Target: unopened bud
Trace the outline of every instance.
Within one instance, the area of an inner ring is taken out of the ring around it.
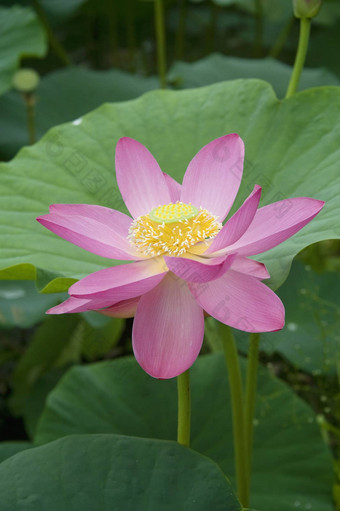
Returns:
[[[38,74],[34,69],[24,68],[17,71],[14,75],[12,83],[14,90],[15,88],[18,92],[25,93],[32,93],[37,89],[40,79]]]
[[[318,13],[322,4],[322,0],[293,0],[293,5],[294,13],[295,17],[300,18],[311,18],[315,17]]]

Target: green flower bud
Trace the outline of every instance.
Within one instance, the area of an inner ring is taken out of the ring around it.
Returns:
[[[37,89],[40,79],[38,74],[34,69],[24,68],[17,71],[14,75],[12,83],[13,87],[19,92],[24,93],[32,93]]]
[[[315,17],[318,13],[322,4],[322,0],[293,0],[293,5],[294,13],[295,17],[300,18],[311,18]]]

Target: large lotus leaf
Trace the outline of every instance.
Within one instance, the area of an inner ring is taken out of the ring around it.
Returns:
[[[17,453],[30,448],[34,445],[29,442],[23,442],[25,441],[19,442],[20,441],[14,442],[9,442],[0,442],[0,463],[6,459],[9,458]]]
[[[1,511],[35,511],[39,510],[58,511],[64,510],[75,511],[103,511],[109,509],[127,511],[205,511],[210,508],[216,511],[242,511],[240,505],[231,490],[230,485],[222,472],[215,463],[203,456],[174,442],[170,442],[112,435],[83,435],[61,439],[47,445],[18,454],[0,464]]]
[[[44,443],[66,435],[84,433],[113,433],[164,439],[176,439],[177,397],[175,380],[157,381],[145,374],[132,358],[119,360],[70,369],[49,396],[38,429],[36,441]],[[293,393],[289,388],[264,369],[260,371],[257,404],[251,506],[266,511],[295,511],[298,502],[302,509],[331,511],[332,462],[330,454],[321,437],[314,415],[307,405]],[[232,476],[234,469],[229,394],[224,357],[219,353],[198,358],[191,371],[192,395],[192,448],[216,461],[228,476]]]
[[[51,73],[41,79],[37,93],[37,99],[35,111],[36,136],[38,140],[52,126],[77,119],[87,112],[107,102],[120,101],[133,99],[150,90],[158,88],[158,80],[154,78],[145,78],[118,70],[102,71],[96,71],[78,68],[68,68]],[[0,141],[0,152],[2,156],[8,159],[14,156],[21,147],[28,144],[26,107],[23,99],[17,92],[9,92],[0,99],[0,131],[2,135]]]
[[[340,351],[340,312],[339,295],[340,279],[337,273],[331,272],[325,272],[320,274],[313,272],[310,266],[305,266],[300,263],[294,263],[290,274],[287,280],[277,293],[285,304],[286,314],[286,324],[283,330],[274,333],[261,335],[261,350],[269,354],[280,353],[296,367],[315,375],[322,374],[336,374]],[[249,337],[237,332],[239,347],[246,351]]]
[[[340,110],[340,88],[333,87],[314,89],[300,93],[285,102],[278,101],[269,84],[256,80],[238,80],[189,91],[153,91],[134,101],[105,105],[81,119],[75,124],[67,124],[53,129],[35,146],[23,149],[13,161],[0,166],[1,184],[0,238],[2,248],[0,262],[0,278],[12,278],[20,272],[27,278],[38,278],[38,286],[46,291],[63,291],[73,280],[115,263],[87,252],[59,238],[37,223],[34,217],[47,212],[50,203],[93,203],[126,210],[117,187],[114,174],[114,153],[116,143],[121,136],[130,136],[147,145],[158,160],[162,169],[181,181],[186,167],[192,157],[207,142],[226,133],[238,132],[245,141],[246,153],[244,177],[235,206],[241,203],[257,183],[263,186],[262,205],[294,196],[309,196],[327,201],[323,212],[299,233],[283,244],[258,258],[267,264],[272,276],[272,286],[278,286],[287,276],[292,258],[304,247],[319,240],[340,237],[340,225],[338,221],[340,176],[338,171],[340,126],[338,122]],[[277,206],[276,217],[289,213],[289,201],[284,207]]]
[[[234,57],[229,57],[216,53],[192,63],[180,62],[176,62],[169,71],[168,77],[171,82],[179,88],[187,88],[208,85],[221,81],[242,78],[258,78],[268,81],[273,87],[278,97],[283,98],[286,92],[292,71],[292,67],[276,60],[270,58],[260,59],[246,59]],[[299,90],[303,90],[312,87],[324,85],[340,85],[340,80],[330,72],[325,69],[307,69],[303,70],[299,84]]]
[[[13,75],[19,65],[21,57],[28,56],[43,57],[47,49],[45,32],[32,9],[16,6],[9,8],[0,7],[0,53],[1,57],[0,64],[0,95],[11,87]]]

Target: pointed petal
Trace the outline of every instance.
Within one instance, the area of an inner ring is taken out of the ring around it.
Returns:
[[[253,220],[257,210],[261,195],[262,188],[256,184],[252,192],[242,205],[230,219],[226,223],[218,234],[214,239],[206,252],[208,254],[224,248],[236,242],[246,231]]]
[[[56,314],[75,313],[82,312],[90,310],[96,310],[101,308],[110,306],[111,304],[110,300],[96,299],[88,299],[71,297],[66,300],[60,304],[50,309],[45,313],[50,314]]]
[[[187,203],[191,202],[194,206],[205,208],[213,214],[219,216],[219,221],[223,221],[232,206],[240,185],[243,170],[244,146],[242,139],[236,134],[230,134],[214,140],[205,146],[200,150],[189,164],[183,180],[181,195],[181,201]]]
[[[220,277],[229,269],[236,255],[233,254],[228,257],[223,256],[218,258],[205,259],[201,257],[197,257],[195,260],[191,259],[176,257],[171,257],[165,256],[164,259],[169,270],[182,279],[189,282],[203,283]]]
[[[236,256],[231,265],[231,269],[235,271],[249,275],[260,279],[261,280],[270,278],[270,275],[265,265],[257,261],[240,256]]]
[[[129,228],[132,222],[131,218],[117,211],[111,209],[98,206],[70,204],[55,204],[50,207],[51,213],[41,216],[37,218],[38,222],[59,236],[72,243],[92,253],[109,258],[125,260],[133,260],[140,259],[140,255],[133,249],[127,238]]]
[[[134,320],[132,337],[134,354],[138,362],[147,373],[156,378],[166,379],[175,377],[189,368],[197,357],[202,346],[204,331],[204,318],[203,311],[192,296],[185,282],[169,273],[158,286],[148,293],[141,297]]]
[[[166,272],[163,262],[157,262],[153,259],[103,269],[91,274],[72,285],[69,289],[69,294],[78,298],[105,299],[109,300],[112,305],[120,301],[139,296],[149,291],[161,281]]]
[[[205,284],[189,284],[189,287],[195,298],[205,311],[218,320],[237,329],[249,332],[261,332],[274,331],[282,329],[284,325],[284,308],[282,302],[275,293],[256,278],[230,270],[220,278]]]
[[[110,317],[121,318],[129,318],[134,317],[140,297],[135,297],[137,298],[133,298],[121,301],[110,307],[97,311],[102,314]]]
[[[135,218],[141,215],[148,214],[153,208],[163,204],[167,204],[171,202],[170,195],[166,181],[162,172],[156,160],[144,145],[131,138],[125,137],[119,140],[116,147],[116,158],[115,156],[117,182],[124,201],[132,216]]]
[[[320,211],[324,205],[323,201],[303,197],[283,200],[258,209],[256,213],[253,221],[243,236],[233,244],[227,247],[228,252],[237,251],[238,255],[255,255],[271,249],[292,236],[313,219]]]
[[[174,203],[180,200],[181,189],[181,185],[174,179],[170,176],[164,172],[163,173],[164,177],[166,181],[170,195],[171,201],[172,202]]]

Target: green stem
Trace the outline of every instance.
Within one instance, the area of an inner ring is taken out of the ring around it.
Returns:
[[[257,382],[258,359],[260,336],[257,332],[250,335],[250,342],[248,356],[248,360],[246,382],[245,407],[245,442],[247,454],[248,466],[248,487],[250,490],[251,476],[252,451],[253,449],[253,431],[254,419],[255,403]]]
[[[51,46],[55,52],[57,56],[58,56],[65,66],[69,66],[73,64],[72,63],[64,48],[60,42],[56,38],[54,34],[46,16],[43,9],[37,0],[33,0],[33,5],[38,17],[45,29]]]
[[[26,104],[27,120],[28,140],[30,145],[34,144],[36,140],[35,119],[35,97],[34,93],[25,93],[24,96],[25,102]]]
[[[244,421],[243,394],[242,380],[237,350],[234,338],[230,327],[220,323],[220,331],[228,372],[230,387],[233,427],[237,488],[237,494],[242,506],[247,507],[249,503],[247,468],[247,464],[245,440]]]
[[[311,20],[306,18],[301,18],[300,23],[300,31],[298,47],[293,70],[286,94],[286,98],[291,97],[297,90],[302,70],[304,65],[307,52],[309,39],[310,31]]]
[[[285,44],[289,34],[294,24],[295,19],[293,16],[289,18],[287,22],[279,33],[268,55],[268,56],[273,58],[277,58],[281,52]]]
[[[160,83],[161,88],[166,88],[166,54],[165,47],[166,49],[165,40],[165,30],[164,15],[163,0],[155,0],[155,25],[156,33],[157,51],[157,55],[158,71]]]
[[[191,413],[190,383],[190,375],[189,369],[177,377],[178,397],[178,425],[177,440],[179,444],[189,447],[190,443],[190,435]]]

